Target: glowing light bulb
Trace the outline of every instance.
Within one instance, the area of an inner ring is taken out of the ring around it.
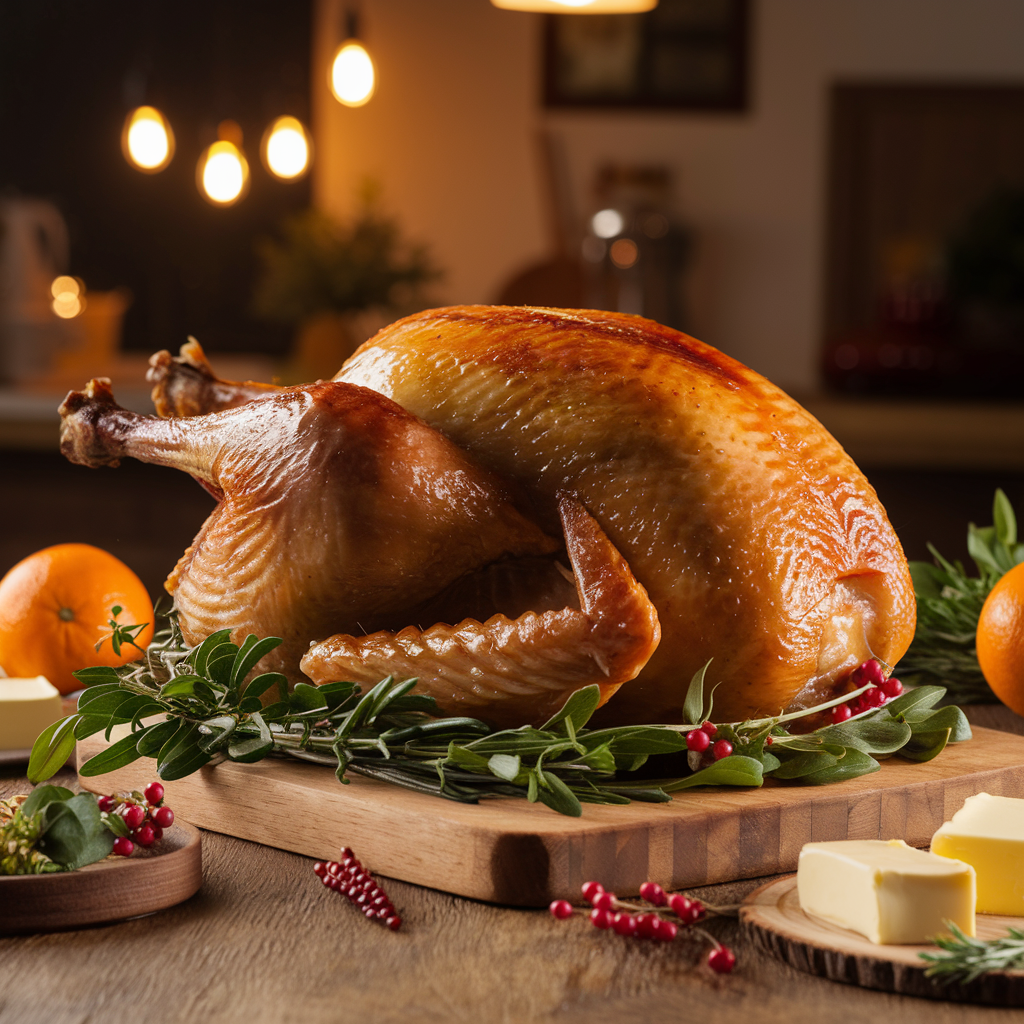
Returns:
[[[53,299],[51,307],[56,315],[64,319],[70,319],[79,315],[85,309],[84,284],[78,279],[64,274],[54,279],[50,288]]]
[[[249,169],[245,156],[235,143],[224,139],[220,139],[207,148],[200,158],[197,168],[197,178],[201,193],[214,205],[230,206],[243,196],[248,187],[249,177]]]
[[[491,0],[493,6],[507,10],[570,14],[605,14],[640,13],[652,10],[657,6],[658,0]]]
[[[141,106],[132,111],[126,118],[122,134],[122,150],[129,163],[145,173],[155,173],[166,167],[171,161],[174,151],[174,136],[169,124],[160,111],[150,106]]]
[[[298,179],[309,167],[311,146],[308,134],[300,121],[293,117],[285,116],[276,119],[270,126],[265,134],[261,148],[264,162],[268,169],[279,178],[290,180]]]
[[[352,107],[363,106],[372,96],[375,89],[375,71],[373,62],[364,46],[358,41],[349,39],[338,50],[331,65],[330,76],[330,85],[335,98],[344,105]]]
[[[609,239],[621,233],[624,227],[624,220],[620,212],[610,207],[599,211],[592,216],[591,225],[594,234],[600,238]]]

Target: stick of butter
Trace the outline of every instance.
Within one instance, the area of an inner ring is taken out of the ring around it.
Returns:
[[[963,807],[934,834],[931,844],[932,853],[945,857],[954,858],[972,865],[977,875],[977,912],[1024,916],[1024,800],[980,793],[966,799]]]
[[[0,677],[0,750],[18,750],[31,748],[38,735],[51,724],[63,717],[61,694],[43,675],[33,678]]]
[[[827,921],[862,934],[872,942],[883,944],[924,944],[947,930],[943,920],[951,920],[969,936],[975,935],[975,871],[970,865],[911,848],[902,841],[849,840],[804,844],[799,857],[797,881],[800,908]]]

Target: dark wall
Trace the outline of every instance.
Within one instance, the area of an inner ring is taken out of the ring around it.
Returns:
[[[191,332],[211,350],[283,351],[287,338],[284,329],[256,321],[249,314],[256,265],[255,244],[288,213],[309,205],[309,179],[287,184],[272,177],[259,162],[259,142],[268,123],[281,113],[309,122],[310,0],[237,0],[204,3],[191,0],[0,0],[0,193],[48,197],[63,211],[73,236],[70,272],[83,278],[90,289],[130,288],[135,298],[125,323],[125,347],[143,349],[176,348]],[[231,208],[214,208],[198,194],[195,177],[196,162],[223,119],[234,119],[243,129],[252,182],[248,196]],[[119,142],[125,114],[141,102],[159,107],[171,123],[178,143],[172,163],[160,174],[143,174],[126,164]]]

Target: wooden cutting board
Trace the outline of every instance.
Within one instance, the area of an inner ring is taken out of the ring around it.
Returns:
[[[340,785],[329,768],[283,759],[269,759],[252,766],[225,762],[164,786],[175,813],[201,827],[322,859],[335,858],[340,846],[348,844],[373,872],[480,900],[512,905],[541,906],[556,898],[578,899],[581,883],[593,878],[621,895],[634,895],[646,879],[673,889],[794,871],[801,846],[808,841],[902,838],[912,845],[927,846],[934,831],[970,796],[981,791],[1024,798],[1024,737],[975,727],[973,740],[952,746],[926,765],[891,758],[874,774],[838,784],[811,787],[769,781],[761,790],[718,789],[677,794],[669,804],[585,805],[582,818],[569,818],[521,799],[497,798],[465,805],[353,776],[350,785]],[[141,788],[155,777],[155,761],[143,759],[108,775],[80,779],[82,786],[97,793]],[[106,746],[100,734],[79,744],[79,764]]]
[[[804,913],[799,904],[795,875],[773,881],[749,894],[740,909],[740,919],[753,944],[799,970],[849,984],[915,996],[1003,1006],[1024,1006],[1024,970],[992,972],[966,984],[944,984],[925,975],[927,964],[918,957],[921,951],[939,952],[936,946],[878,945],[860,935]],[[976,921],[977,938],[988,940],[1007,936],[1008,927],[1024,928],[1024,918],[978,914]]]

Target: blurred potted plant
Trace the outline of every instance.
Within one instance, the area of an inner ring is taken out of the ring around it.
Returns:
[[[362,340],[352,326],[355,315],[374,310],[398,316],[424,306],[423,285],[439,277],[424,248],[404,242],[396,223],[379,212],[372,187],[365,187],[355,217],[343,224],[312,208],[284,221],[280,238],[263,240],[258,249],[262,267],[253,304],[257,315],[298,328],[292,353],[281,377],[286,384],[331,377]]]

